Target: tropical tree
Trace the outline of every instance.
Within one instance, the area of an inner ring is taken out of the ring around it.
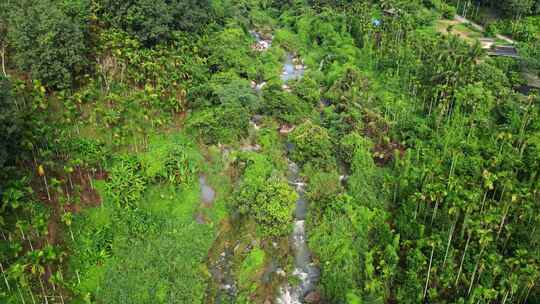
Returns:
[[[74,83],[76,75],[84,71],[87,66],[88,41],[87,37],[88,29],[88,20],[82,20],[77,16],[71,16],[66,13],[57,1],[47,0],[24,0],[15,4],[10,21],[9,33],[11,44],[15,50],[14,57],[20,68],[30,73],[35,78],[52,87],[62,88],[71,87]],[[89,9],[89,5],[84,8]]]
[[[190,31],[198,31],[208,22],[211,16],[211,8],[210,1],[206,0],[202,1],[191,0],[187,1],[175,0],[171,1],[159,0],[155,1],[149,0],[133,0],[120,2],[109,0],[99,0],[100,8],[99,12],[103,17],[107,21],[118,28],[122,29],[135,36],[146,45],[150,46],[172,38],[171,32],[175,30]]]

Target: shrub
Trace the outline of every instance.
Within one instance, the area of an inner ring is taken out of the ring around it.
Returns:
[[[215,33],[211,38],[211,44],[207,47],[211,55],[208,59],[208,62],[212,69],[218,71],[224,71],[228,69],[233,69],[240,75],[248,75],[252,76],[256,74],[255,67],[250,64],[254,61],[253,60],[249,46],[250,42],[245,32],[239,27],[232,28],[228,28]]]
[[[303,168],[304,175],[309,177],[308,185],[306,193],[306,196],[313,207],[313,212],[317,211],[324,212],[325,208],[331,205],[332,201],[338,196],[342,189],[337,171],[325,172],[322,171],[317,168],[314,168],[308,165]],[[317,218],[314,215],[312,219]]]
[[[456,8],[450,5],[443,3],[440,8],[439,8],[444,18],[449,19],[453,19],[457,13],[457,12]]]
[[[33,78],[38,79],[48,86],[58,88],[66,88],[73,85],[74,77],[85,69],[88,63],[87,56],[88,47],[87,42],[88,22],[81,21],[81,16],[89,16],[85,13],[74,16],[67,15],[56,1],[46,0],[24,0],[17,5],[11,17],[9,37],[12,45],[16,51],[15,59],[20,68],[30,73]],[[88,11],[89,5],[81,5]]]
[[[190,184],[194,181],[194,177],[198,169],[196,163],[190,159],[184,147],[180,145],[176,145],[168,154],[165,160],[165,166],[166,176],[169,182],[176,184]]]
[[[11,166],[15,165],[15,160],[21,153],[20,146],[24,130],[24,124],[20,117],[21,115],[15,106],[16,104],[15,98],[12,93],[11,84],[8,80],[0,76],[0,110],[0,131],[0,142],[3,142],[0,146],[0,185],[3,178],[7,177],[9,174],[6,169]]]
[[[355,291],[360,280],[362,268],[361,263],[363,256],[368,248],[368,227],[370,212],[365,208],[357,208],[352,197],[345,194],[335,197],[325,213],[311,232],[309,240],[310,246],[316,255],[320,258],[322,275],[320,285],[325,297],[341,301],[345,300],[346,294]]]
[[[378,198],[382,196],[385,190],[382,186],[382,180],[373,159],[371,151],[371,142],[365,138],[363,141],[358,141],[351,162],[351,169],[352,173],[348,181],[349,193],[358,201],[360,205],[372,208],[381,207],[384,201]]]
[[[133,206],[142,196],[143,191],[146,189],[146,181],[141,174],[141,165],[139,161],[136,157],[127,156],[123,156],[114,164],[110,171],[108,182],[106,184],[106,192],[111,201],[120,207]]]
[[[241,214],[253,217],[259,225],[259,232],[266,236],[283,236],[290,232],[290,227],[294,205],[298,197],[297,193],[292,189],[284,179],[272,174],[274,168],[269,160],[263,155],[251,153],[240,154],[238,159],[246,165],[240,186],[235,194],[234,204],[239,210]]]
[[[231,103],[233,104],[220,106],[199,111],[193,114],[187,124],[188,128],[200,138],[204,143],[228,143],[239,139],[247,135],[247,131],[249,126],[249,121],[250,117],[248,111],[237,103]]]
[[[146,44],[154,44],[162,40],[170,38],[170,24],[172,23],[173,17],[171,12],[164,0],[138,0],[135,5],[130,6],[126,11],[125,15],[119,22],[122,28],[136,36],[141,41]]]
[[[77,158],[83,161],[86,165],[95,166],[99,165],[105,162],[107,158],[108,151],[103,143],[97,140],[85,138],[76,138],[67,140],[64,144],[65,153],[72,156],[72,158]]]
[[[273,43],[274,43],[278,44],[284,48],[289,51],[295,51],[299,49],[300,49],[300,44],[298,38],[295,34],[288,30],[282,29],[278,29],[275,33]]]
[[[321,98],[320,85],[316,80],[308,76],[306,76],[291,85],[295,94],[308,104],[312,106],[318,106]]]
[[[298,163],[303,164],[310,162],[322,167],[328,167],[332,165],[333,160],[332,156],[334,149],[328,132],[325,128],[315,124],[308,120],[296,128],[289,136],[289,141],[295,146],[291,154],[291,159]]]
[[[284,122],[293,123],[308,113],[309,109],[308,104],[304,102],[299,98],[297,96],[282,90],[280,81],[270,81],[263,89],[263,101],[259,109],[259,112],[267,115],[273,116]]]
[[[259,248],[254,248],[242,263],[239,274],[238,275],[239,279],[238,279],[240,287],[244,289],[249,289],[250,286],[256,282],[257,274],[263,268],[265,260],[265,251]]]
[[[142,237],[134,237],[117,241],[114,249],[115,259],[102,266],[104,274],[101,284],[95,291],[95,297],[98,302],[115,304],[126,303],[166,303],[174,304],[187,303],[200,304],[205,303],[203,299],[206,287],[204,266],[204,262],[210,248],[213,233],[210,229],[195,223],[183,226],[178,226],[170,223],[161,226],[159,231],[146,232]]]
[[[197,31],[203,27],[209,20],[210,4],[209,0],[178,0],[174,1],[158,0],[130,0],[126,1],[104,0],[100,0],[99,3],[101,8],[100,13],[106,21],[119,28],[122,29],[135,36],[142,42],[148,46],[150,46],[172,37],[171,32],[175,30],[192,31]]]
[[[290,231],[290,227],[294,205],[298,197],[296,193],[288,184],[285,180],[274,176],[267,179],[260,177],[261,178],[247,180],[242,186],[236,197],[236,205],[240,206],[244,214],[253,216],[259,225],[259,230],[263,235],[270,236],[282,236],[287,235]]]
[[[369,142],[364,138],[357,133],[350,133],[341,139],[339,146],[339,155],[341,159],[348,164],[351,164],[354,156],[356,152],[360,149],[366,149],[366,147],[369,147]]]
[[[486,27],[486,28],[485,32],[486,36],[491,37],[495,37],[496,35],[500,33],[500,31],[496,23],[489,23]]]
[[[247,109],[251,112],[257,107],[259,100],[258,96],[254,92],[250,85],[249,81],[241,78],[234,73],[228,72],[230,73],[220,73],[213,76],[210,85],[211,90],[215,97],[217,104],[227,106],[233,104],[239,104]]]

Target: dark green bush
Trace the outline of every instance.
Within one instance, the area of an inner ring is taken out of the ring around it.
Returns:
[[[282,89],[280,81],[270,81],[263,89],[263,100],[259,109],[259,112],[263,114],[275,117],[283,122],[292,123],[296,122],[301,117],[305,117],[310,108],[308,104],[304,102],[297,96]]]
[[[339,155],[342,161],[346,162],[346,163],[350,165],[356,152],[360,149],[365,149],[366,146],[369,146],[366,139],[357,133],[350,133],[342,138],[339,144]]]
[[[2,143],[0,146],[0,183],[7,175],[6,167],[15,165],[16,158],[20,152],[20,145],[24,129],[24,124],[16,107],[15,98],[12,93],[11,84],[8,80],[1,76],[0,77],[0,131],[0,142]]]
[[[443,4],[440,9],[442,14],[444,18],[449,19],[453,19],[455,16],[457,12],[456,8],[452,6],[447,4]]]
[[[494,37],[498,34],[500,33],[500,29],[498,27],[496,23],[490,23],[486,26],[485,31],[486,36],[490,37]]]
[[[289,140],[294,146],[293,150],[291,153],[291,159],[301,164],[309,162],[316,164],[322,167],[330,167],[335,165],[334,161],[332,157],[334,149],[328,132],[325,128],[315,124],[311,121],[307,121],[297,127],[289,136]]]
[[[75,16],[69,6],[63,7],[59,5],[57,1],[47,0],[24,0],[15,5],[10,21],[9,35],[11,44],[15,50],[15,59],[20,68],[30,73],[32,77],[51,87],[58,88],[68,88],[72,86],[76,76],[85,70],[88,65],[87,53],[89,47],[87,38],[88,32],[89,3],[81,0],[79,10]]]
[[[186,125],[193,133],[197,134],[200,140],[206,143],[229,143],[239,139],[247,135],[247,131],[249,126],[250,115],[246,108],[242,107],[237,103],[231,103],[231,104],[210,108],[195,112],[190,118]]]
[[[220,73],[213,76],[210,84],[210,88],[214,98],[215,98],[215,104],[227,106],[233,104],[239,104],[251,112],[258,106],[259,98],[251,87],[250,83],[248,80],[241,78],[233,72],[227,72],[225,73]]]
[[[149,46],[171,38],[171,32],[175,30],[190,31],[198,31],[210,20],[211,8],[210,1],[206,0],[175,0],[171,1],[161,0],[130,0],[126,1],[106,0],[99,0],[100,8],[100,13],[104,20],[115,26],[124,30],[137,37],[140,41]]]
[[[285,179],[272,175],[273,165],[265,156],[251,153],[245,157],[246,168],[239,188],[235,195],[234,204],[242,214],[252,217],[257,221],[261,233],[266,236],[282,236],[287,235],[290,231],[293,210],[294,204],[298,197],[295,191],[290,187]]]
[[[249,47],[250,41],[245,31],[239,27],[231,27],[214,33],[209,41],[210,45],[204,46],[207,47],[210,54],[208,61],[209,66],[215,71],[226,71],[232,68],[238,75],[249,76],[252,80],[256,74],[256,69],[253,56]]]

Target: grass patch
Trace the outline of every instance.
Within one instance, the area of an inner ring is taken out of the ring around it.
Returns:
[[[216,236],[216,224],[199,224],[194,221],[194,215],[200,207],[200,190],[197,173],[192,177],[188,183],[174,184],[155,178],[163,172],[166,158],[169,152],[175,145],[183,144],[189,148],[187,153],[189,161],[202,163],[203,158],[189,139],[181,135],[151,137],[148,151],[138,154],[138,158],[142,164],[143,175],[148,179],[148,184],[140,199],[128,207],[121,207],[111,202],[105,192],[107,181],[96,181],[96,187],[104,199],[101,207],[86,210],[75,216],[73,226],[75,241],[68,244],[72,253],[69,263],[71,271],[67,274],[69,286],[77,296],[76,302],[93,301],[99,303],[203,303],[204,294],[207,287],[208,272],[205,265],[207,254]],[[208,170],[208,177],[211,184],[221,186],[216,188],[218,196],[213,208],[207,208],[205,212],[212,222],[218,221],[226,215],[225,202],[226,194],[230,192],[231,186],[226,177],[220,174],[221,164],[199,166]]]
[[[476,40],[484,37],[484,34],[473,27],[464,23],[460,23],[455,20],[438,20],[434,25],[434,30],[441,33],[446,35],[453,34],[458,36],[466,41],[473,44]]]

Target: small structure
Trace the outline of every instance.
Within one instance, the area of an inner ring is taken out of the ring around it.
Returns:
[[[523,76],[527,83],[516,88],[516,90],[524,95],[529,95],[535,92],[540,93],[540,77],[539,77],[533,73],[529,72],[523,72]]]
[[[490,50],[494,45],[495,44],[495,40],[491,38],[481,38],[479,39],[482,49]]]
[[[384,15],[385,15],[389,17],[395,17],[399,15],[399,10],[398,10],[394,8],[390,8],[388,9],[384,9],[383,11]]]
[[[488,51],[488,55],[491,56],[499,56],[515,58],[520,58],[518,52],[517,48],[513,46],[501,46],[493,45]]]

